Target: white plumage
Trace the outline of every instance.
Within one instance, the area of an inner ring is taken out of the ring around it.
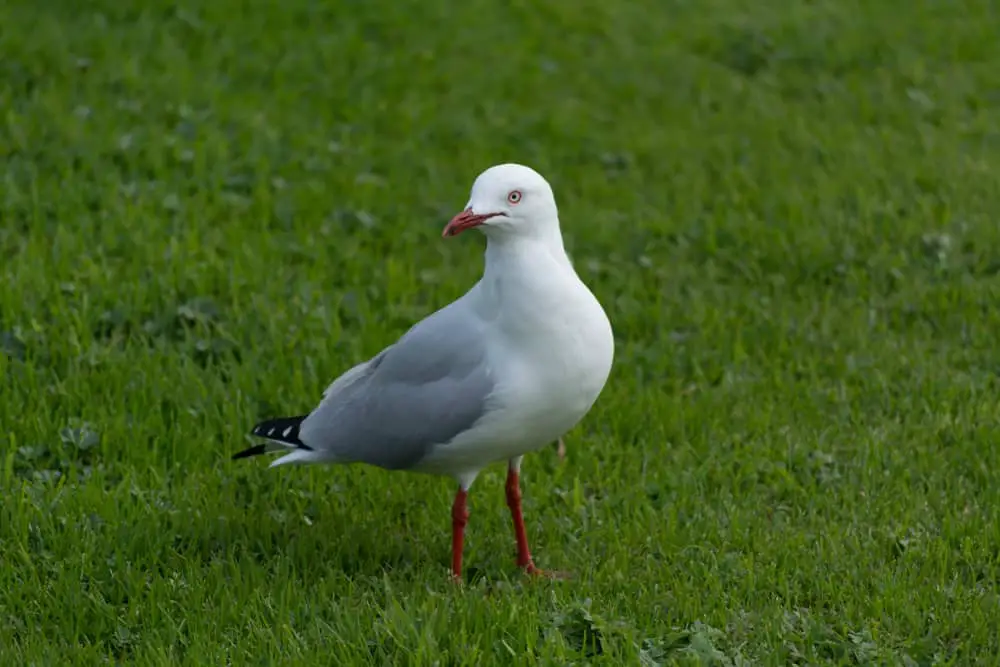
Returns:
[[[501,460],[509,461],[508,497],[518,533],[518,563],[535,572],[520,524],[520,495],[517,478],[522,456],[560,438],[590,410],[605,384],[612,366],[615,341],[604,309],[576,273],[564,250],[556,204],[549,184],[534,169],[506,163],[488,169],[475,180],[467,207],[444,228],[446,237],[476,226],[488,237],[484,276],[464,296],[418,323],[390,347],[341,375],[328,387],[320,404],[307,416],[265,421],[252,431],[290,452],[272,463],[364,462],[391,469],[405,469],[451,476],[461,485],[453,516],[463,515],[466,493],[483,467]],[[266,444],[240,453],[238,457],[274,450]],[[461,553],[453,554],[453,571],[460,573]],[[462,520],[455,524],[460,549]]]

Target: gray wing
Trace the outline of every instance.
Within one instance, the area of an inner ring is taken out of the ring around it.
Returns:
[[[389,348],[386,348],[372,359],[362,362],[353,367],[334,380],[323,392],[324,399],[331,395],[335,394],[347,387],[356,381],[365,378],[370,372],[372,365],[377,365]]]
[[[486,412],[486,402],[494,387],[491,370],[487,365],[481,337],[483,325],[474,317],[463,317],[457,301],[420,322],[395,343],[370,360],[347,371],[328,388],[322,402],[302,423],[300,439],[314,449],[332,454],[336,461],[367,463],[389,469],[413,468],[436,445],[446,443],[472,426]]]

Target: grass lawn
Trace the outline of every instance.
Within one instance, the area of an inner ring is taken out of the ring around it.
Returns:
[[[668,0],[217,2],[14,0],[0,5],[0,490],[0,662],[5,665],[327,665],[998,664],[1000,656],[1000,12],[992,1]],[[564,462],[552,446],[524,460],[525,517],[538,566],[574,572],[569,582],[534,581],[517,573],[501,464],[484,472],[471,490],[464,587],[449,583],[451,481],[357,466],[267,469],[265,460],[230,462],[255,420],[309,410],[333,377],[392,341],[416,320],[460,295],[481,274],[483,240],[477,233],[442,241],[440,228],[465,204],[473,178],[491,163],[529,163],[553,182],[573,262],[608,310],[617,338],[615,370],[593,412],[567,436]]]

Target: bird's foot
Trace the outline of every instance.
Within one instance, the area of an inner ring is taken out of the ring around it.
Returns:
[[[534,578],[534,577],[554,580],[567,580],[572,578],[571,573],[562,571],[543,570],[537,567],[532,562],[527,565],[522,567],[522,568],[526,574]]]

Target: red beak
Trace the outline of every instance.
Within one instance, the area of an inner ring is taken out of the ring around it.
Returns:
[[[473,213],[471,208],[468,208],[454,216],[444,228],[442,234],[443,237],[455,236],[466,230],[479,226],[488,219],[503,214],[499,213],[493,213],[479,214]]]

